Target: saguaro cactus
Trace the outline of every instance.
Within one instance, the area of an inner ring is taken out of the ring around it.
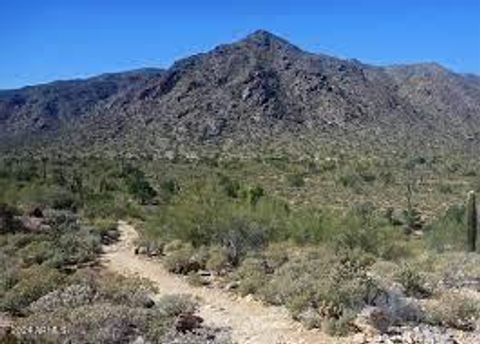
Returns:
[[[468,194],[467,205],[467,216],[468,246],[468,250],[471,252],[475,252],[477,247],[477,225],[478,227],[477,218],[477,212],[475,192],[471,190]]]

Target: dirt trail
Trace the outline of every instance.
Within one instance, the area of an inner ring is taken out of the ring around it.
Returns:
[[[233,341],[239,344],[336,344],[341,342],[318,331],[306,330],[298,323],[292,320],[285,309],[278,307],[267,306],[252,300],[240,298],[221,290],[204,287],[193,287],[181,278],[167,272],[159,262],[152,261],[145,257],[135,255],[133,251],[133,243],[138,235],[134,228],[121,220],[119,227],[121,234],[119,242],[107,248],[103,259],[106,266],[113,271],[126,275],[136,275],[150,280],[156,284],[160,295],[176,293],[187,293],[201,298],[201,306],[198,314],[205,319],[207,325],[231,329]]]

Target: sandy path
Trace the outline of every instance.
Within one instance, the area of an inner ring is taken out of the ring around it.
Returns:
[[[105,266],[113,271],[126,275],[136,275],[150,280],[156,284],[160,294],[187,293],[201,298],[201,307],[198,314],[205,319],[207,325],[231,329],[233,340],[239,344],[331,344],[340,342],[318,331],[306,330],[298,323],[292,320],[284,309],[279,307],[266,306],[258,302],[238,297],[220,290],[204,287],[193,287],[181,278],[165,271],[161,264],[145,257],[134,255],[133,250],[133,242],[137,237],[137,233],[133,227],[122,221],[118,223],[121,236],[118,243],[107,248],[103,258]]]

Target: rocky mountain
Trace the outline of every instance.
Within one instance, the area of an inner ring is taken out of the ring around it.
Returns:
[[[112,96],[120,94],[124,91],[138,87],[142,87],[147,84],[149,80],[162,74],[163,70],[153,69],[143,69],[124,73],[106,74],[84,80],[57,81],[52,83],[36,86],[31,86],[16,90],[0,91],[0,143],[32,136],[36,137],[47,136],[59,131],[64,126],[74,121],[80,121],[96,107]]]
[[[126,152],[158,155],[189,154],[213,151],[242,152],[257,152],[270,149],[296,153],[313,151],[325,144],[343,144],[349,147],[396,150],[409,147],[434,149],[463,148],[480,142],[480,80],[478,76],[456,74],[436,64],[423,64],[383,67],[370,66],[355,60],[345,60],[323,55],[309,53],[266,31],[257,31],[239,42],[219,46],[209,52],[195,55],[179,61],[166,71],[148,70],[102,76],[88,80],[61,82],[0,93],[0,135],[4,138],[3,146],[41,143],[46,146],[85,152]]]

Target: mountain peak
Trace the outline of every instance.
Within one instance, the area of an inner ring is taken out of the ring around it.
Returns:
[[[255,31],[244,38],[242,42],[253,44],[259,47],[269,47],[273,45],[293,48],[297,48],[295,46],[286,40],[266,30],[259,29]]]
[[[260,29],[259,29],[255,31],[248,35],[247,36],[247,40],[248,38],[253,39],[281,39],[281,38],[274,34],[266,30]]]

